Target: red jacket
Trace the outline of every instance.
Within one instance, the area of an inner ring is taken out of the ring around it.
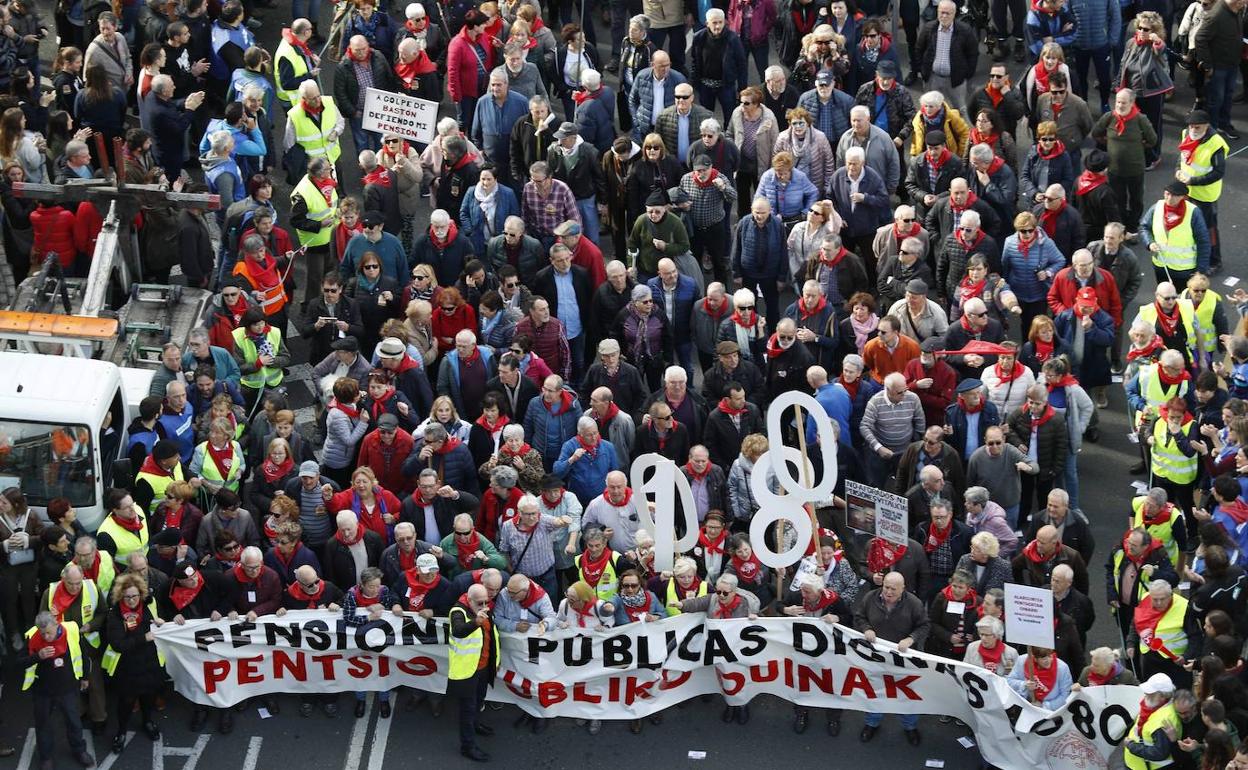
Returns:
[[[355,493],[353,489],[349,487],[330,498],[329,511],[331,518],[341,511],[348,510],[354,510],[363,523],[379,535],[384,543],[393,542],[389,532],[392,527],[387,527],[382,518],[383,508],[385,513],[393,516],[397,519],[401,513],[401,503],[395,495],[383,487],[376,490],[374,496],[378,503],[373,512],[373,516],[367,522],[363,521],[363,511],[356,508],[354,497]]]
[[[48,253],[55,252],[63,268],[68,268],[72,266],[78,254],[78,248],[74,237],[76,221],[75,214],[57,205],[36,208],[30,215],[34,239],[33,248],[30,257],[32,265],[39,265]]]
[[[587,270],[591,283],[591,287],[595,290],[606,282],[606,276],[603,256],[600,248],[586,237],[582,236],[577,244],[577,248],[572,255],[572,263]]]
[[[366,466],[372,469],[382,487],[388,490],[392,490],[402,498],[416,489],[415,477],[409,479],[402,474],[402,465],[413,449],[414,441],[410,433],[400,428],[396,430],[393,444],[384,452],[379,433],[375,429],[369,432],[362,440],[359,453],[358,466]]]
[[[908,362],[903,371],[909,389],[918,396],[923,406],[927,425],[945,425],[945,409],[954,401],[958,377],[956,371],[942,359],[938,359],[930,371],[924,370],[920,358],[916,357]],[[933,379],[932,385],[925,389],[917,388],[916,381],[929,377]]]
[[[96,207],[90,201],[84,201],[78,204],[75,216],[74,240],[79,253],[93,256],[98,237],[102,229],[103,219]]]
[[[454,349],[454,337],[459,331],[467,329],[478,335],[476,314],[471,306],[465,303],[459,306],[453,313],[447,314],[441,306],[436,306],[432,312],[431,325],[432,332],[438,346],[439,351],[444,353]],[[442,338],[450,338],[452,342],[446,343]]]
[[[274,226],[270,238],[261,238],[266,241],[266,246],[270,247],[270,252],[277,258],[281,258],[288,252],[294,251],[296,247],[287,231],[280,227]],[[238,253],[242,254],[242,241],[252,234],[258,234],[254,228],[250,228],[240,237],[238,245]]]
[[[524,492],[518,487],[513,487],[505,503],[501,505],[499,500],[493,491],[488,489],[483,493],[476,518],[476,528],[481,532],[482,536],[494,543],[498,542],[498,537],[503,521],[518,516],[518,503]]]
[[[457,102],[466,97],[479,97],[483,95],[478,86],[478,55],[474,48],[473,42],[468,38],[466,29],[462,29],[452,39],[449,44],[447,58],[447,90],[453,101]],[[483,34],[478,39],[485,53],[485,64],[484,69],[488,76],[495,68],[496,51],[489,38]]]
[[[1112,274],[1107,270],[1096,267],[1090,285],[1095,289],[1100,307],[1111,315],[1116,328],[1123,324],[1123,309],[1120,293]],[[1047,295],[1048,304],[1052,314],[1056,316],[1074,305],[1077,293],[1080,287],[1074,273],[1073,267],[1066,267],[1059,271],[1055,277]]]

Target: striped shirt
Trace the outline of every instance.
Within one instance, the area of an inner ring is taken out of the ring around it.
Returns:
[[[887,390],[873,395],[867,403],[859,430],[873,452],[882,446],[897,452],[904,450],[910,443],[922,437],[926,424],[921,401],[915,393],[907,391],[900,402],[895,404],[888,399]]]
[[[523,532],[516,525],[516,520],[509,520],[503,526],[499,536],[498,551],[508,557],[513,571],[535,579],[554,567],[555,563],[552,533],[561,528],[556,518],[546,514],[541,514],[538,524],[532,532]]]

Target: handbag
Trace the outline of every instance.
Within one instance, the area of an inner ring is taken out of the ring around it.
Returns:
[[[19,549],[6,551],[8,564],[12,567],[35,562],[35,548],[28,546],[29,547]],[[15,527],[10,528],[10,536],[13,534],[24,532],[29,515],[29,511],[27,511],[20,520]],[[27,534],[27,542],[30,543],[30,538]]]

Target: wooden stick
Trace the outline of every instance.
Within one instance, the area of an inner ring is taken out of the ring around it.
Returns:
[[[802,477],[804,485],[808,488],[813,487],[813,480],[810,476],[811,469],[805,432],[805,415],[803,410],[800,406],[796,406],[799,447],[802,459]],[[820,568],[824,566],[819,545],[819,527],[817,518],[812,505],[808,503],[804,505],[812,524],[812,532],[811,536],[816,563]]]

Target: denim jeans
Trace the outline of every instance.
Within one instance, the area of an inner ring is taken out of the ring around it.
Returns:
[[[457,104],[457,113],[456,118],[462,132],[466,135],[471,135],[472,124],[478,97],[474,96],[463,95]]]
[[[1237,68],[1214,69],[1209,78],[1206,88],[1208,109],[1213,127],[1217,129],[1225,129],[1231,127],[1231,120],[1230,113],[1235,94],[1235,89],[1238,73]]]
[[[1075,61],[1075,82],[1074,87],[1077,94],[1086,100],[1090,89],[1090,83],[1088,79],[1090,65],[1095,68],[1101,102],[1102,111],[1107,111],[1111,89],[1110,62],[1111,46],[1107,44],[1100,48],[1090,50],[1080,49],[1074,49]]]
[[[694,375],[694,346],[692,341],[685,341],[675,343],[678,364],[684,368],[691,382]]]
[[[597,209],[596,196],[591,196],[590,198],[576,199],[576,205],[582,219],[582,235],[595,244],[599,244],[600,232],[600,221]]]
[[[702,86],[697,87],[698,102],[714,114],[716,103],[718,103],[723,113],[723,124],[727,124],[735,107],[738,95],[734,85],[725,84],[717,88]]]
[[[1079,484],[1077,468],[1077,460],[1078,454],[1072,451],[1067,454],[1063,477],[1062,487],[1068,493],[1070,507],[1074,509],[1079,507],[1078,496],[1079,498]]]
[[[915,714],[903,714],[899,716],[905,730],[912,730],[917,729],[919,715]],[[883,714],[871,712],[867,712],[864,716],[864,725],[871,727],[878,727],[881,723],[883,719]]]
[[[585,354],[587,334],[583,332],[575,337],[568,340],[571,359],[571,369],[573,380],[579,382],[585,371]]]
[[[362,124],[362,115],[358,115],[349,121],[351,131],[357,154],[362,151],[367,149],[376,152],[381,149],[381,138],[379,134],[373,131],[363,129]]]

